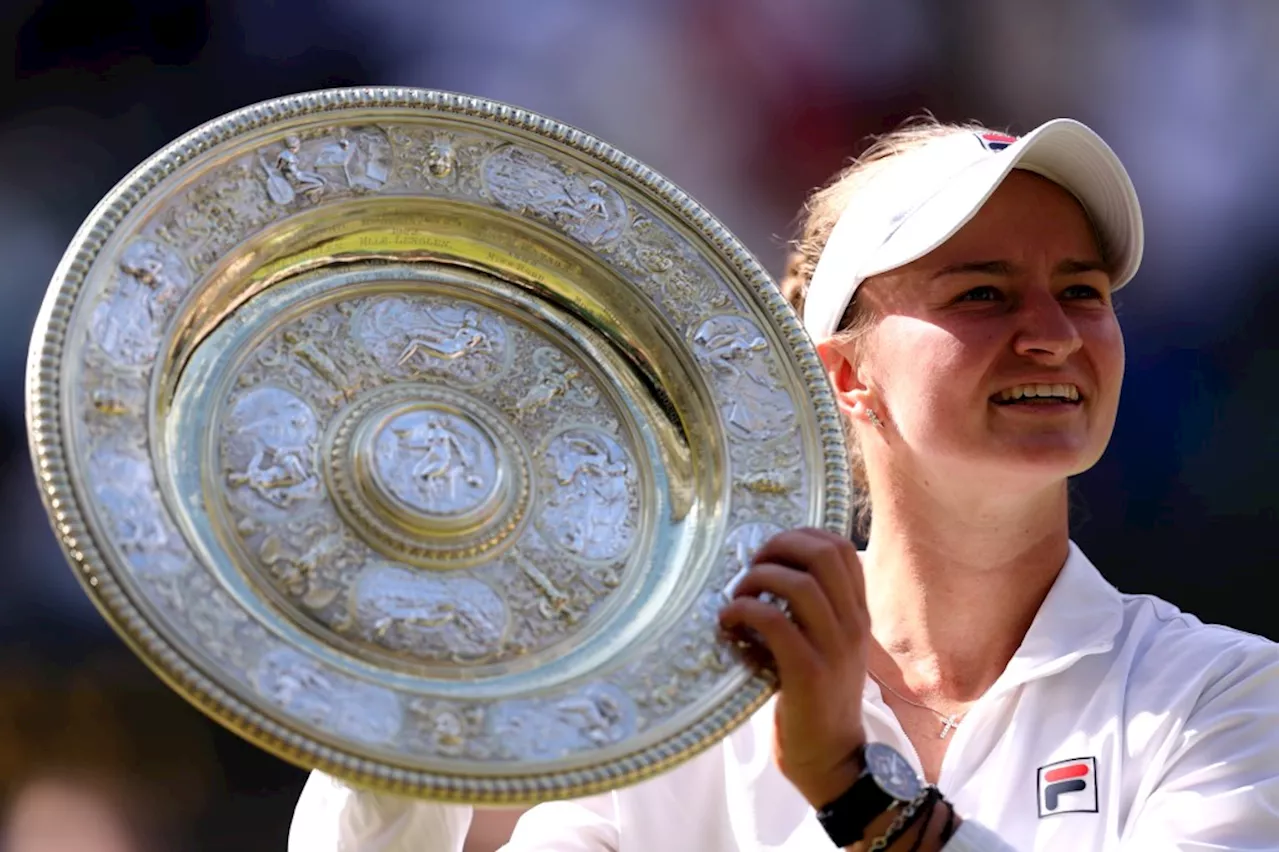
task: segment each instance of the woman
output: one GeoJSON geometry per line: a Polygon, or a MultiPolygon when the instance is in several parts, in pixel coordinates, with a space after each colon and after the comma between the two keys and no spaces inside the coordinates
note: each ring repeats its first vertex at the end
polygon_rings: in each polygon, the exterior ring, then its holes
{"type": "MultiPolygon", "coordinates": [[[[1125,354],[1111,295],[1134,276],[1142,253],[1142,223],[1131,183],[1109,147],[1083,125],[1060,119],[1018,140],[980,128],[919,124],[888,135],[809,201],[791,293],[848,421],[858,485],[867,498],[868,544],[863,554],[837,536],[813,530],[788,531],[767,542],[721,616],[726,631],[755,631],[774,659],[782,687],[772,703],[715,749],[654,780],[608,795],[532,808],[517,827],[510,848],[521,850],[807,850],[829,848],[946,850],[1274,849],[1277,835],[1277,650],[1272,642],[1200,621],[1153,597],[1120,595],[1068,539],[1068,478],[1093,466],[1108,443],[1117,411],[1125,354]],[[788,601],[790,616],[760,598],[765,592],[788,601]]],[[[299,802],[291,847],[294,852],[459,849],[470,809],[412,802],[357,790],[315,774],[299,802]]]]}

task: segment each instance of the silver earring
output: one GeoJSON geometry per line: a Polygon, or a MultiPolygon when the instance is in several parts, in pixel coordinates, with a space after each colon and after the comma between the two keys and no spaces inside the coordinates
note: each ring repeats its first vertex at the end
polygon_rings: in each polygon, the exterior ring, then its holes
{"type": "Polygon", "coordinates": [[[868,408],[866,411],[867,420],[874,426],[878,428],[883,428],[883,423],[875,411],[875,410],[868,408]]]}

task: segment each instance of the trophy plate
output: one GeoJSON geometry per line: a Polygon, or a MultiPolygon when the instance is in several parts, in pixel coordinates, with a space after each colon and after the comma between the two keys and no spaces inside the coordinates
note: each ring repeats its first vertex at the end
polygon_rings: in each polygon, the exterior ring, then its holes
{"type": "Polygon", "coordinates": [[[373,788],[447,802],[527,803],[609,790],[658,774],[715,743],[767,701],[773,676],[751,666],[715,623],[729,584],[767,536],[803,524],[847,532],[851,516],[843,428],[820,364],[802,328],[758,262],[702,207],[648,167],[581,131],[511,106],[430,90],[367,88],[313,92],[254,105],[194,129],[134,169],[88,216],[54,275],[33,336],[27,383],[30,440],[41,494],[67,558],[101,613],[157,675],[212,718],[279,757],[373,788]]]}

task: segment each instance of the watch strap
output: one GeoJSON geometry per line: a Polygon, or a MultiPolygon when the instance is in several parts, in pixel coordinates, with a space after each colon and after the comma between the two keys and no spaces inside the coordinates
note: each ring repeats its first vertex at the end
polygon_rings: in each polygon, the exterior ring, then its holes
{"type": "Polygon", "coordinates": [[[847,791],[815,812],[817,819],[833,842],[841,849],[863,840],[869,825],[897,801],[880,787],[866,768],[847,791]]]}

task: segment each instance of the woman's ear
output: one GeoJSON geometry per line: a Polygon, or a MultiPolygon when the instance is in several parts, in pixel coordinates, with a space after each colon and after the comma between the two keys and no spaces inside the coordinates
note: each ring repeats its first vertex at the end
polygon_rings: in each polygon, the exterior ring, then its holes
{"type": "Polygon", "coordinates": [[[854,418],[866,418],[868,409],[873,409],[873,394],[867,384],[862,367],[852,360],[852,347],[828,340],[817,344],[817,351],[825,369],[839,408],[844,415],[854,418]]]}

